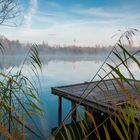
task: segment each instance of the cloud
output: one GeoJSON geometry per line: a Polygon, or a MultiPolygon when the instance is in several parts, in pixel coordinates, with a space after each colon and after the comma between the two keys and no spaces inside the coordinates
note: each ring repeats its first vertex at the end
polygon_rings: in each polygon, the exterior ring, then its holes
{"type": "Polygon", "coordinates": [[[31,24],[33,15],[36,13],[38,6],[38,0],[30,0],[30,4],[28,12],[25,16],[25,27],[27,28],[31,28],[31,24]]]}
{"type": "Polygon", "coordinates": [[[116,28],[106,27],[102,28],[91,26],[85,26],[77,24],[57,24],[59,25],[55,25],[49,28],[39,29],[30,29],[26,30],[24,29],[16,30],[16,34],[17,32],[18,36],[13,36],[13,31],[7,33],[7,36],[12,39],[18,39],[22,41],[23,42],[27,42],[27,41],[35,43],[40,43],[43,41],[47,42],[51,45],[57,45],[55,44],[66,45],[73,45],[73,40],[76,39],[76,45],[87,46],[93,46],[96,44],[102,44],[106,45],[113,44],[113,39],[112,41],[111,37],[115,32],[117,30],[116,28]]]}
{"type": "Polygon", "coordinates": [[[90,7],[86,8],[82,7],[74,9],[73,12],[83,16],[86,17],[99,18],[97,19],[102,18],[103,18],[107,20],[109,19],[113,19],[111,18],[116,19],[114,18],[120,19],[124,19],[128,18],[126,19],[139,18],[140,16],[140,15],[138,11],[136,11],[136,6],[127,6],[123,7],[125,6],[121,7],[122,6],[118,7],[109,8],[101,7],[92,7],[88,8],[90,7]]]}
{"type": "Polygon", "coordinates": [[[83,46],[94,46],[95,44],[112,45],[117,42],[110,37],[115,34],[118,29],[124,29],[127,27],[133,27],[139,29],[140,27],[140,16],[139,12],[136,12],[136,7],[126,7],[128,6],[118,8],[118,7],[114,8],[96,7],[72,6],[63,8],[64,6],[53,3],[48,4],[45,8],[39,9],[38,4],[39,0],[30,0],[30,5],[25,20],[25,26],[21,28],[20,27],[16,28],[16,34],[12,35],[14,31],[15,33],[15,29],[10,31],[6,30],[1,30],[6,36],[12,39],[18,39],[24,42],[30,41],[31,42],[39,43],[43,41],[47,42],[52,45],[56,44],[65,45],[72,45],[75,38],[76,40],[76,44],[83,46]]]}
{"type": "Polygon", "coordinates": [[[56,3],[52,2],[47,2],[47,8],[43,11],[38,11],[34,16],[34,23],[39,23],[40,27],[42,26],[44,29],[44,25],[48,28],[52,27],[56,24],[60,24],[69,26],[69,25],[73,24],[72,25],[78,24],[81,25],[94,26],[101,26],[99,27],[106,26],[118,26],[118,28],[126,27],[131,26],[139,25],[140,19],[140,12],[137,12],[136,10],[136,6],[134,5],[130,6],[130,5],[125,6],[113,7],[90,7],[78,6],[72,5],[74,6],[65,7],[56,3]],[[60,8],[52,8],[55,7],[55,6],[60,8]]]}
{"type": "Polygon", "coordinates": [[[114,17],[118,18],[122,18],[123,15],[121,13],[117,12],[118,13],[111,11],[107,11],[103,8],[101,7],[97,7],[99,8],[95,8],[81,9],[75,11],[75,12],[82,15],[87,16],[95,17],[100,18],[114,18],[114,17]]]}
{"type": "Polygon", "coordinates": [[[40,43],[44,41],[49,43],[50,45],[54,45],[58,44],[63,45],[73,45],[73,40],[76,39],[76,45],[87,46],[93,46],[97,44],[104,45],[114,45],[117,39],[117,37],[112,39],[111,37],[116,33],[118,29],[125,29],[123,28],[118,27],[120,26],[110,25],[113,23],[105,23],[109,25],[107,26],[100,25],[100,27],[97,22],[93,23],[81,21],[81,24],[76,21],[74,22],[76,23],[63,23],[55,24],[49,27],[43,28],[36,28],[24,29],[9,30],[6,34],[6,36],[12,39],[18,39],[22,41],[23,42],[27,42],[27,41],[35,43],[40,43]],[[13,32],[16,32],[17,36],[16,34],[14,37],[13,32]]]}

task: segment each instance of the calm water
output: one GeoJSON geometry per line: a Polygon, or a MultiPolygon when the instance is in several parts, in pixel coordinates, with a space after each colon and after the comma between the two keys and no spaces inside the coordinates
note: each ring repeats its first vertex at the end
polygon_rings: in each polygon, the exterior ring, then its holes
{"type": "MultiPolygon", "coordinates": [[[[51,133],[51,129],[57,127],[58,123],[58,100],[57,96],[51,94],[51,87],[59,86],[62,85],[73,84],[75,83],[89,81],[94,74],[98,69],[102,62],[88,61],[78,61],[74,62],[68,61],[51,61],[47,64],[44,64],[42,74],[40,77],[41,81],[42,90],[40,94],[40,97],[45,106],[46,113],[46,117],[42,120],[41,118],[40,123],[41,125],[42,123],[42,129],[43,129],[45,134],[48,135],[51,133]]],[[[64,118],[71,108],[71,103],[67,100],[63,99],[62,101],[63,103],[62,107],[63,113],[62,113],[63,118],[64,118]]]]}
{"type": "MultiPolygon", "coordinates": [[[[40,73],[41,88],[40,88],[39,92],[39,96],[41,100],[44,104],[43,107],[46,111],[45,116],[40,118],[36,118],[36,121],[39,127],[47,138],[51,133],[51,129],[57,127],[58,121],[58,100],[57,96],[51,94],[51,87],[53,87],[63,85],[72,84],[80,82],[90,81],[103,62],[104,58],[94,58],[87,59],[83,58],[77,59],[58,60],[57,59],[53,60],[49,60],[45,57],[43,57],[43,68],[42,73],[40,73]]],[[[1,60],[3,64],[1,64],[1,69],[6,72],[8,68],[9,70],[13,64],[13,60],[12,62],[9,60],[14,58],[9,56],[7,59],[1,59],[1,60]]],[[[63,109],[62,107],[63,113],[63,119],[65,116],[70,110],[71,105],[69,101],[63,99],[63,109]]],[[[133,73],[138,77],[136,78],[140,80],[140,78],[139,71],[135,64],[131,63],[129,66],[133,71],[133,73]]],[[[14,60],[15,66],[13,70],[13,71],[17,71],[19,68],[22,61],[22,57],[18,59],[15,58],[15,62],[14,60]]],[[[28,75],[27,70],[30,66],[29,64],[25,65],[24,70],[23,72],[27,75],[28,75]]],[[[30,76],[34,78],[34,75],[30,76]]]]}

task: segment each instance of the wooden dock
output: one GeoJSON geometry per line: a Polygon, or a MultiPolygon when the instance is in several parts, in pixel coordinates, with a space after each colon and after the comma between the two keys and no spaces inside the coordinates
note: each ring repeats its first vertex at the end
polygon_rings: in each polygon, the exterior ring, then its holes
{"type": "MultiPolygon", "coordinates": [[[[91,82],[86,82],[72,85],[68,85],[59,87],[53,87],[52,90],[52,94],[54,94],[58,96],[59,106],[58,105],[59,118],[59,122],[61,122],[62,98],[62,97],[67,99],[71,101],[72,103],[72,107],[77,106],[75,105],[79,103],[84,106],[92,108],[94,110],[98,110],[105,113],[109,114],[115,110],[114,104],[118,106],[122,106],[127,103],[128,105],[129,103],[129,98],[122,90],[116,81],[117,80],[112,79],[108,79],[108,80],[99,81],[91,82]]],[[[128,82],[118,79],[123,85],[123,87],[127,90],[131,97],[133,97],[134,100],[137,100],[137,97],[140,96],[140,92],[138,90],[140,90],[140,81],[139,81],[128,79],[128,82]],[[137,90],[138,91],[136,91],[134,87],[137,87],[137,90]]],[[[76,111],[74,115],[76,116],[76,111]]]]}

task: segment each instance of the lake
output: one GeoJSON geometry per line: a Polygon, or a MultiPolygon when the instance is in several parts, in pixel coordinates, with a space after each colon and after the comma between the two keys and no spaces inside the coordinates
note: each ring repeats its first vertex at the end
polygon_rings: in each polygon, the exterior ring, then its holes
{"type": "MultiPolygon", "coordinates": [[[[82,82],[90,81],[102,64],[105,58],[105,56],[89,56],[91,57],[83,56],[78,56],[74,57],[66,58],[61,57],[52,59],[45,56],[42,57],[43,63],[43,68],[41,73],[39,73],[39,77],[40,79],[41,85],[39,89],[39,97],[43,103],[43,107],[46,112],[45,111],[45,116],[40,118],[36,118],[35,122],[36,121],[39,127],[46,137],[48,137],[51,133],[52,128],[54,128],[58,126],[58,100],[57,96],[51,94],[51,87],[56,87],[56,86],[72,84],[82,82]]],[[[0,63],[1,70],[5,71],[5,72],[9,70],[13,66],[15,65],[14,69],[13,67],[13,72],[16,72],[20,67],[20,65],[23,60],[24,56],[18,56],[18,60],[16,56],[8,56],[5,58],[1,58],[0,63]]],[[[67,100],[63,99],[62,102],[63,102],[63,106],[62,108],[63,112],[62,116],[64,118],[71,108],[71,103],[67,100]]],[[[135,63],[130,63],[129,66],[132,70],[135,76],[140,80],[139,70],[135,63]]],[[[30,68],[30,64],[28,63],[24,66],[23,73],[28,76],[27,69],[30,68]]],[[[33,78],[35,76],[33,75],[29,77],[33,78]]],[[[124,72],[128,77],[128,75],[124,70],[124,72]]],[[[109,70],[106,66],[106,70],[108,71],[109,70]]]]}

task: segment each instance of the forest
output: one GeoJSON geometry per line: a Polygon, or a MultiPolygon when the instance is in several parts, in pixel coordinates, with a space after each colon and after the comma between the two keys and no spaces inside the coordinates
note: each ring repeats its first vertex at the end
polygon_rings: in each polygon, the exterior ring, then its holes
{"type": "MultiPolygon", "coordinates": [[[[107,54],[112,50],[113,46],[96,45],[91,47],[92,46],[88,47],[88,46],[83,47],[75,45],[67,46],[56,45],[54,46],[49,45],[48,43],[43,42],[39,44],[35,44],[38,46],[41,54],[52,55],[72,55],[70,54],[77,55],[88,55],[103,54],[107,54]]],[[[22,43],[18,40],[11,40],[2,35],[0,37],[0,41],[2,46],[5,46],[5,54],[13,55],[20,54],[25,54],[27,52],[31,45],[36,45],[32,43],[26,42],[28,43],[22,43]]],[[[134,52],[140,49],[140,47],[129,47],[129,45],[126,45],[127,50],[129,50],[129,52],[134,52]]]]}

